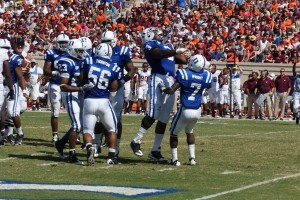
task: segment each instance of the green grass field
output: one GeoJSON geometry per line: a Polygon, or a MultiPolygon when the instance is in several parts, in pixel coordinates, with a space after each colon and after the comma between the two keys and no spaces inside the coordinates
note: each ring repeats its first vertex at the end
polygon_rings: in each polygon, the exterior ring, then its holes
{"type": "MultiPolygon", "coordinates": [[[[27,112],[22,115],[22,119],[25,138],[21,146],[14,146],[7,144],[0,149],[0,199],[122,199],[126,198],[137,199],[165,199],[180,200],[185,199],[244,200],[300,200],[300,136],[299,127],[292,121],[231,120],[227,119],[200,119],[194,130],[196,138],[196,152],[197,166],[188,166],[188,152],[184,132],[179,137],[178,155],[182,166],[176,167],[163,163],[152,162],[147,159],[147,155],[153,145],[154,126],[149,130],[143,140],[142,149],[145,155],[141,158],[134,156],[130,148],[129,144],[139,127],[142,116],[123,116],[123,137],[120,156],[121,165],[109,166],[105,163],[108,149],[104,149],[101,157],[96,159],[95,165],[91,167],[85,166],[76,166],[63,161],[58,157],[55,149],[51,143],[52,136],[50,124],[50,113],[34,112],[27,112]],[[158,192],[130,196],[127,189],[122,195],[123,189],[114,187],[105,188],[104,186],[115,186],[126,187],[136,192],[139,188],[158,189],[158,192]],[[83,186],[66,188],[69,184],[78,185],[100,186],[105,192],[86,192],[83,186]],[[53,190],[42,189],[44,184],[59,188],[53,190]],[[79,187],[84,191],[73,191],[79,187]],[[27,182],[29,186],[23,184],[19,182],[27,182]],[[114,188],[117,192],[113,192],[110,188],[114,188]],[[35,190],[27,190],[31,187],[35,190]],[[42,185],[31,185],[35,183],[42,185]]],[[[70,127],[67,115],[63,113],[60,118],[60,137],[70,127]]],[[[171,158],[170,149],[168,144],[169,132],[167,132],[162,147],[162,153],[166,158],[171,158]]],[[[77,151],[79,159],[86,161],[86,152],[81,150],[78,144],[77,151]]]]}

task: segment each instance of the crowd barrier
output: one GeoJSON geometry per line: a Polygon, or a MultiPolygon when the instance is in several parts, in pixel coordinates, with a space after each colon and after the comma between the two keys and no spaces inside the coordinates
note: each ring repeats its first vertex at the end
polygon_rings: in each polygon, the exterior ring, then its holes
{"type": "MultiPolygon", "coordinates": [[[[268,69],[269,73],[273,73],[277,76],[280,75],[279,70],[280,72],[280,68],[284,67],[286,72],[286,75],[291,76],[292,76],[292,70],[293,64],[273,63],[259,63],[245,62],[241,62],[237,64],[244,70],[244,72],[241,78],[241,83],[242,83],[246,80],[247,80],[248,75],[253,71],[255,71],[260,72],[258,71],[268,69]]],[[[40,56],[33,56],[32,58],[36,59],[37,62],[39,67],[43,68],[44,62],[44,58],[40,56]]],[[[143,62],[147,61],[143,59],[134,59],[133,62],[135,67],[141,68],[143,62]]],[[[211,62],[211,64],[216,64],[217,68],[221,70],[222,69],[226,66],[226,62],[211,62]]]]}

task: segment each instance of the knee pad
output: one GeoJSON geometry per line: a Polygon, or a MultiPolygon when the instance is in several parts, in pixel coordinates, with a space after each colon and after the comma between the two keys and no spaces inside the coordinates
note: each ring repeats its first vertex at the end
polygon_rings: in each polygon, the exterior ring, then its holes
{"type": "Polygon", "coordinates": [[[146,115],[142,120],[142,124],[145,128],[149,129],[147,128],[150,128],[155,121],[156,120],[150,117],[151,116],[146,115]]]}

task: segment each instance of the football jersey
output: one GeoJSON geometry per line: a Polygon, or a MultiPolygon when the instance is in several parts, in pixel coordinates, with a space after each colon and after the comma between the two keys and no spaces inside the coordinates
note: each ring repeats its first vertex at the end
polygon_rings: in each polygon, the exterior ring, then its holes
{"type": "Polygon", "coordinates": [[[300,92],[300,75],[298,72],[294,78],[294,87],[296,92],[300,92]]]}
{"type": "Polygon", "coordinates": [[[81,60],[75,59],[68,55],[66,56],[60,57],[60,59],[59,60],[55,60],[55,67],[60,73],[60,77],[67,78],[69,79],[68,85],[74,86],[78,86],[77,81],[81,71],[80,66],[81,68],[81,60]]]}
{"type": "Polygon", "coordinates": [[[240,90],[240,83],[241,85],[240,76],[240,72],[237,71],[236,73],[232,74],[231,78],[232,76],[232,88],[233,92],[235,90],[240,90]]]}
{"type": "Polygon", "coordinates": [[[151,72],[152,74],[157,73],[157,74],[174,76],[175,72],[175,60],[173,56],[171,57],[160,59],[153,59],[151,56],[151,51],[156,48],[158,48],[164,50],[173,50],[173,46],[170,44],[164,44],[160,42],[155,40],[150,40],[152,41],[145,42],[143,47],[144,51],[145,57],[151,68],[151,72]]]}
{"type": "Polygon", "coordinates": [[[30,68],[30,83],[32,84],[36,84],[38,79],[39,74],[43,74],[43,70],[39,67],[36,65],[32,68],[30,68]]]}
{"type": "Polygon", "coordinates": [[[118,80],[120,75],[120,69],[117,64],[111,63],[113,62],[109,59],[103,58],[97,56],[93,58],[92,64],[86,65],[87,67],[83,68],[84,78],[86,80],[87,80],[95,85],[92,90],[86,91],[84,95],[84,98],[109,98],[109,84],[114,80],[118,80]]]}
{"type": "MultiPolygon", "coordinates": [[[[59,60],[60,58],[69,55],[65,52],[63,52],[56,49],[50,49],[52,50],[47,50],[47,52],[45,54],[45,61],[53,63],[51,65],[51,71],[59,71],[59,70],[55,64],[54,65],[55,60],[59,60]]],[[[51,77],[49,82],[53,84],[60,84],[60,77],[58,76],[53,76],[51,77]]]]}
{"type": "Polygon", "coordinates": [[[176,71],[176,75],[175,77],[176,81],[180,84],[180,99],[181,103],[185,108],[192,109],[197,109],[201,106],[202,96],[203,90],[208,87],[211,86],[212,80],[212,75],[209,71],[205,70],[203,72],[199,73],[194,72],[188,69],[180,69],[176,71]]]}
{"type": "Polygon", "coordinates": [[[141,70],[139,71],[140,81],[139,85],[142,86],[147,86],[148,84],[148,78],[150,77],[151,73],[150,71],[143,72],[145,71],[141,70]]]}
{"type": "Polygon", "coordinates": [[[118,46],[118,45],[114,47],[113,52],[111,59],[113,63],[118,65],[119,68],[121,68],[121,77],[119,78],[123,79],[124,75],[123,70],[124,72],[125,65],[131,62],[132,56],[131,52],[129,47],[122,46],[118,46]]]}
{"type": "Polygon", "coordinates": [[[2,74],[3,70],[3,62],[5,61],[9,61],[9,59],[8,50],[4,49],[0,49],[0,84],[3,84],[3,78],[2,74]]]}
{"type": "Polygon", "coordinates": [[[82,69],[86,67],[88,67],[89,64],[92,64],[93,60],[93,58],[91,57],[93,57],[91,52],[86,50],[85,53],[85,58],[82,62],[81,70],[82,69]]]}
{"type": "Polygon", "coordinates": [[[13,84],[17,83],[18,80],[17,79],[16,72],[15,74],[15,69],[20,66],[21,66],[22,63],[24,59],[22,55],[17,55],[19,54],[12,53],[12,54],[9,61],[10,66],[10,70],[12,78],[12,80],[13,84]]]}
{"type": "Polygon", "coordinates": [[[219,90],[218,76],[219,76],[221,72],[220,70],[216,70],[215,73],[212,74],[212,82],[210,90],[217,91],[219,90]]]}

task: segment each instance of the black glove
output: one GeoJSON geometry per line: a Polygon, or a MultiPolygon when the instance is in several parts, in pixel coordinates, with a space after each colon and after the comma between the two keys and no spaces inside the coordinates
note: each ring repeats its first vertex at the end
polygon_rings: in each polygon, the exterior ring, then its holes
{"type": "Polygon", "coordinates": [[[12,90],[10,90],[7,96],[8,100],[10,101],[14,100],[14,91],[12,90]]]}

